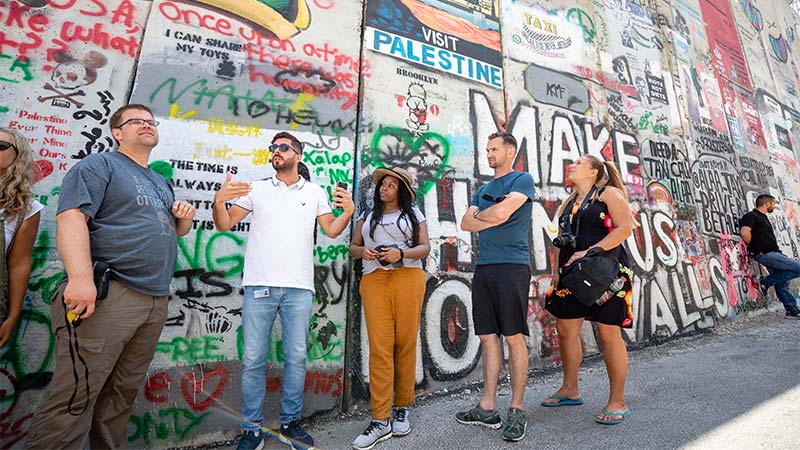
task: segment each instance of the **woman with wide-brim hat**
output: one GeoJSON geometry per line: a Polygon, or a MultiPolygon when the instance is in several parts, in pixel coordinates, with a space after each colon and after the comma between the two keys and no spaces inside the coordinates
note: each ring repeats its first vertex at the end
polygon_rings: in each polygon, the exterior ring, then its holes
{"type": "Polygon", "coordinates": [[[425,276],[421,261],[429,255],[430,248],[425,218],[415,204],[416,199],[411,175],[402,168],[378,168],[371,174],[375,186],[373,207],[358,218],[349,249],[352,258],[363,259],[363,274],[360,285],[360,290],[369,341],[369,368],[372,421],[362,434],[355,439],[352,447],[357,450],[372,448],[376,443],[397,436],[403,436],[411,432],[407,406],[414,401],[417,338],[425,289],[425,276]],[[390,417],[394,405],[394,418],[390,417]]]}

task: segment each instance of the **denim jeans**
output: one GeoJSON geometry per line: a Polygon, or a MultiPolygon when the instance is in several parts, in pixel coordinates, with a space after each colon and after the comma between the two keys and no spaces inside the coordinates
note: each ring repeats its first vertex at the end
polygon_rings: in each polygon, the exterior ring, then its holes
{"type": "Polygon", "coordinates": [[[754,257],[754,259],[766,267],[770,275],[763,278],[763,283],[768,286],[774,286],[779,299],[783,304],[787,312],[792,312],[797,310],[797,301],[789,287],[789,282],[795,278],[800,277],[800,262],[790,258],[779,252],[771,252],[754,257]]]}
{"type": "Polygon", "coordinates": [[[280,314],[282,332],[281,336],[284,362],[284,369],[281,391],[280,421],[285,424],[300,418],[302,407],[306,371],[307,349],[309,326],[312,313],[312,291],[305,289],[259,286],[246,286],[242,312],[243,353],[242,360],[242,404],[243,426],[250,429],[260,426],[264,421],[263,408],[266,386],[266,375],[265,368],[269,347],[269,341],[276,315],[280,314]],[[268,289],[268,295],[256,298],[255,294],[262,293],[264,289],[268,289]]]}

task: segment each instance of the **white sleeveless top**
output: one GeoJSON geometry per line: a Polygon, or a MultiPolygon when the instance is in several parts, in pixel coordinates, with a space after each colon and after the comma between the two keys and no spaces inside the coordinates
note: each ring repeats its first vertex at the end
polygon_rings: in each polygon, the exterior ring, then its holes
{"type": "MultiPolygon", "coordinates": [[[[18,228],[19,216],[10,219],[6,217],[5,226],[5,247],[4,252],[8,253],[14,234],[18,228]]],[[[24,221],[38,213],[43,209],[43,205],[34,199],[29,202],[29,209],[23,220],[24,221]]],[[[3,208],[0,208],[0,213],[4,212],[3,208]]]]}

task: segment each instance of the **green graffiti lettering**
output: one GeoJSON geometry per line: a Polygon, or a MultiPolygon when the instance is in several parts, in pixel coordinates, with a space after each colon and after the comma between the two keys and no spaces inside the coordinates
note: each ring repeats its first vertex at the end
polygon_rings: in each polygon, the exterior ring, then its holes
{"type": "MultiPolygon", "coordinates": [[[[13,374],[18,382],[15,388],[17,394],[25,390],[33,388],[43,388],[50,380],[53,372],[46,372],[52,361],[55,348],[55,337],[51,331],[51,322],[48,314],[30,309],[24,309],[21,314],[20,323],[14,332],[12,339],[4,349],[4,353],[0,354],[0,366],[10,364],[13,369],[13,374]],[[25,349],[20,346],[24,337],[36,340],[37,344],[35,349],[25,349]],[[36,368],[29,368],[33,364],[36,368]]],[[[0,401],[2,403],[12,399],[3,397],[0,401]]]]}
{"type": "Polygon", "coordinates": [[[13,60],[8,70],[8,74],[14,74],[15,71],[22,77],[7,78],[0,75],[0,81],[11,83],[18,83],[21,81],[31,81],[34,77],[30,67],[31,63],[30,59],[24,57],[20,58],[20,57],[15,58],[9,55],[0,54],[0,60],[13,60]]]}
{"type": "Polygon", "coordinates": [[[190,250],[187,244],[188,239],[181,237],[178,241],[179,255],[186,261],[184,266],[180,257],[177,264],[177,270],[192,269],[207,269],[212,272],[221,272],[226,278],[241,274],[244,266],[244,256],[241,252],[225,253],[223,249],[227,248],[225,242],[232,242],[235,248],[240,249],[244,247],[245,240],[232,232],[214,233],[206,240],[203,228],[198,228],[194,234],[194,248],[190,250]]]}
{"type": "Polygon", "coordinates": [[[133,425],[134,430],[127,438],[129,444],[140,440],[144,442],[146,447],[150,447],[154,437],[158,440],[163,441],[170,437],[171,432],[176,438],[183,439],[207,417],[211,413],[208,412],[198,415],[193,414],[189,409],[172,407],[158,411],[158,421],[156,421],[153,412],[148,412],[141,416],[132,415],[129,420],[129,424],[133,425]]]}
{"type": "Polygon", "coordinates": [[[221,361],[225,359],[225,355],[220,352],[220,347],[218,343],[223,340],[221,336],[208,336],[187,338],[182,336],[178,336],[169,341],[163,341],[158,343],[155,352],[170,355],[171,362],[182,363],[192,365],[200,362],[221,361]]]}

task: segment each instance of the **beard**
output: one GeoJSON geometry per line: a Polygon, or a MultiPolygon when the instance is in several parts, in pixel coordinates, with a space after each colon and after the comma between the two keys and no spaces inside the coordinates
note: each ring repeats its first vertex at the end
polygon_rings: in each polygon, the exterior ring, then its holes
{"type": "Polygon", "coordinates": [[[272,165],[276,172],[281,172],[292,171],[296,165],[296,161],[292,160],[288,160],[281,157],[279,162],[275,160],[275,158],[272,159],[272,165]]]}

